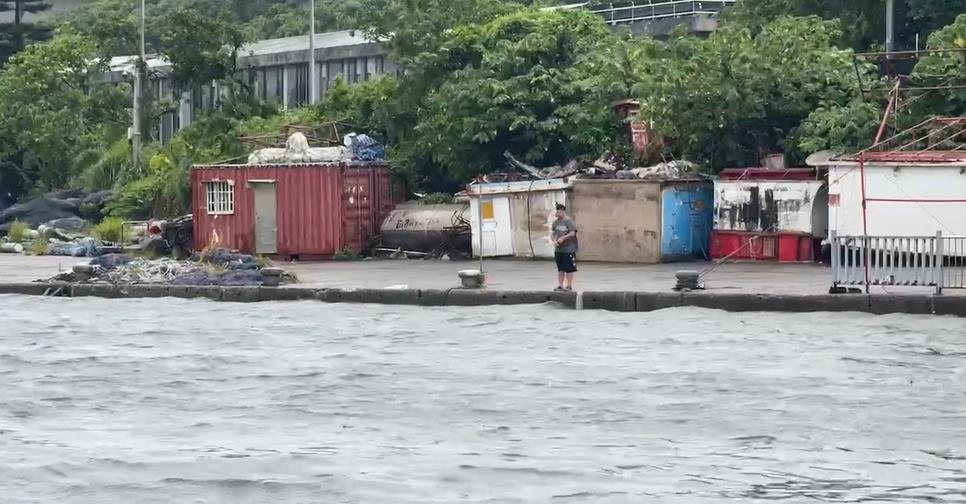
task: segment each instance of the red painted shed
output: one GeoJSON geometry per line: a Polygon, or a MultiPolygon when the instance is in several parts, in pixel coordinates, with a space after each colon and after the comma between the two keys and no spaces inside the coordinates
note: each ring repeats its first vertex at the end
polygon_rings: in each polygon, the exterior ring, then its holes
{"type": "Polygon", "coordinates": [[[404,195],[394,190],[388,166],[384,163],[334,162],[313,164],[207,165],[194,166],[191,173],[192,206],[194,221],[194,247],[199,250],[216,240],[223,247],[249,253],[305,259],[328,259],[341,250],[349,249],[359,253],[379,231],[382,221],[404,195]]]}
{"type": "Polygon", "coordinates": [[[827,234],[828,220],[828,190],[825,173],[813,168],[785,169],[745,168],[723,170],[715,184],[715,217],[710,249],[712,258],[723,259],[769,260],[783,262],[811,262],[817,259],[816,247],[827,234]]]}

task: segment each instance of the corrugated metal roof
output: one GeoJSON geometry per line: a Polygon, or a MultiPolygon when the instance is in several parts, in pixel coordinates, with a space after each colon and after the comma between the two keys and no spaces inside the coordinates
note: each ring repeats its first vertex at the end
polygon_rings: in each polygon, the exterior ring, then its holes
{"type": "MultiPolygon", "coordinates": [[[[301,35],[292,37],[264,40],[243,46],[239,52],[243,55],[257,56],[279,54],[309,49],[309,35],[301,35]]],[[[315,34],[316,48],[323,49],[359,45],[372,43],[365,35],[364,31],[354,30],[339,31],[315,34]]]]}
{"type": "MultiPolygon", "coordinates": [[[[132,71],[137,60],[138,56],[116,56],[111,58],[108,64],[111,71],[132,71]]],[[[162,70],[170,68],[170,63],[163,58],[158,56],[148,55],[146,61],[148,68],[154,70],[162,70]]]]}
{"type": "MultiPolygon", "coordinates": [[[[245,45],[239,51],[239,58],[262,56],[280,55],[300,51],[309,51],[309,39],[308,35],[264,40],[245,45]]],[[[377,43],[368,39],[363,31],[355,30],[340,31],[315,34],[316,49],[327,49],[377,43]]],[[[109,69],[116,72],[133,70],[133,66],[138,56],[113,56],[109,63],[109,69]]],[[[148,55],[147,62],[150,69],[162,70],[170,68],[170,63],[160,56],[148,55]]]]}
{"type": "Polygon", "coordinates": [[[566,179],[553,179],[496,183],[473,184],[469,186],[466,192],[468,196],[474,197],[480,194],[498,194],[564,190],[572,187],[574,179],[573,177],[566,179]]]}

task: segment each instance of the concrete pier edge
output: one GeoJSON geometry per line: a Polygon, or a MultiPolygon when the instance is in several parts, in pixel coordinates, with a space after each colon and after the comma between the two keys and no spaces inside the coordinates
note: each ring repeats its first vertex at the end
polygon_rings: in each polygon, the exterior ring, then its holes
{"type": "Polygon", "coordinates": [[[366,303],[421,306],[479,306],[540,304],[553,303],[570,308],[627,312],[646,312],[675,307],[697,307],[735,312],[759,311],[804,313],[817,312],[861,312],[875,314],[902,314],[966,316],[966,297],[920,295],[787,295],[699,292],[632,292],[616,291],[575,293],[571,292],[478,290],[357,289],[285,287],[222,287],[200,286],[17,283],[0,283],[0,294],[65,297],[144,298],[172,297],[186,299],[209,299],[214,301],[248,303],[256,302],[313,300],[330,303],[366,303]]]}

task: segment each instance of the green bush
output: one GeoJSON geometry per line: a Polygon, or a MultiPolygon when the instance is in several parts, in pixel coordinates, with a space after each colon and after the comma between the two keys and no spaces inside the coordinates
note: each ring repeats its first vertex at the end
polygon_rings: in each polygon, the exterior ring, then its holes
{"type": "Polygon", "coordinates": [[[115,217],[123,217],[137,220],[151,218],[151,206],[160,189],[159,181],[153,176],[128,183],[121,187],[107,203],[104,210],[105,214],[115,217]]]}
{"type": "Polygon", "coordinates": [[[111,217],[104,220],[92,229],[93,236],[105,242],[118,243],[124,243],[126,234],[125,226],[123,220],[117,217],[111,217]]]}
{"type": "Polygon", "coordinates": [[[49,248],[49,243],[47,239],[42,237],[36,239],[31,243],[30,250],[31,254],[37,256],[47,255],[49,248]]]}
{"type": "Polygon", "coordinates": [[[8,238],[10,242],[17,243],[22,243],[29,228],[27,224],[15,220],[11,226],[8,232],[8,238]]]}
{"type": "Polygon", "coordinates": [[[449,204],[452,204],[456,202],[456,198],[453,194],[445,193],[432,193],[419,200],[419,204],[424,205],[449,204]]]}
{"type": "Polygon", "coordinates": [[[348,248],[343,248],[337,252],[333,257],[333,260],[338,261],[355,261],[361,259],[361,255],[353,250],[348,248]]]}

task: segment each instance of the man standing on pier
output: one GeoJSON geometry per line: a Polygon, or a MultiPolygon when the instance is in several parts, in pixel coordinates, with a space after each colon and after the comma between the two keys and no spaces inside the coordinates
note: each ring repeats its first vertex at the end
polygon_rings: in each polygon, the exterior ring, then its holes
{"type": "Polygon", "coordinates": [[[556,291],[573,291],[573,280],[574,274],[577,270],[576,255],[578,249],[577,228],[573,220],[568,216],[564,205],[558,204],[556,208],[556,219],[552,225],[552,239],[555,246],[555,257],[558,273],[558,285],[556,291]]]}

